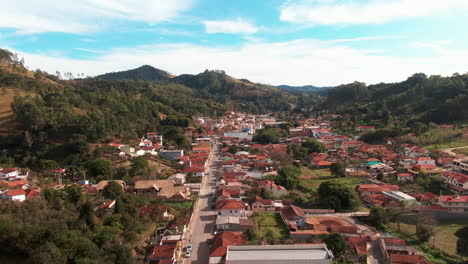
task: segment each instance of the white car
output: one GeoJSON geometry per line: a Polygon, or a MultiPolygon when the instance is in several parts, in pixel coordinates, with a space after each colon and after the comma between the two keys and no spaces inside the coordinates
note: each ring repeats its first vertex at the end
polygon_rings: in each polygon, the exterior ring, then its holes
{"type": "Polygon", "coordinates": [[[192,245],[190,244],[186,246],[188,247],[186,248],[187,252],[191,252],[192,250],[192,245]]]}
{"type": "Polygon", "coordinates": [[[185,256],[187,258],[189,258],[191,255],[191,251],[186,251],[185,256]]]}

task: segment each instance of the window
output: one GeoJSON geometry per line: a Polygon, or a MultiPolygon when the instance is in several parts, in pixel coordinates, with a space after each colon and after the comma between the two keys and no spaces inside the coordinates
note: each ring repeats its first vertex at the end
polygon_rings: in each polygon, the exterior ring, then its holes
{"type": "Polygon", "coordinates": [[[229,213],[232,213],[232,210],[230,210],[229,213]]]}

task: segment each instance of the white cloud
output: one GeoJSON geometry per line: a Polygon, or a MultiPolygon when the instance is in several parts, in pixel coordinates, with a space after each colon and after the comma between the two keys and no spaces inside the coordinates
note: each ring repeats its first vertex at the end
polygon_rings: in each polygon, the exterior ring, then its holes
{"type": "Polygon", "coordinates": [[[358,1],[354,0],[345,1],[323,0],[298,0],[298,1],[286,1],[281,8],[280,19],[287,22],[311,25],[360,24],[373,24],[386,22],[414,17],[423,17],[450,12],[462,12],[468,10],[468,1],[464,0],[381,0],[358,1]]]}
{"type": "Polygon", "coordinates": [[[440,48],[447,45],[452,43],[452,41],[448,40],[442,40],[438,41],[428,41],[430,42],[413,41],[408,43],[408,46],[414,48],[431,48],[435,49],[440,48]]]}
{"type": "Polygon", "coordinates": [[[149,24],[153,24],[172,19],[190,8],[193,0],[80,0],[18,0],[14,1],[8,0],[0,0],[0,28],[8,28],[15,29],[18,33],[23,34],[49,32],[82,33],[100,30],[111,23],[123,20],[145,22],[149,24]]]}
{"type": "Polygon", "coordinates": [[[241,19],[234,20],[217,20],[205,21],[201,22],[205,25],[206,32],[212,34],[216,33],[237,34],[254,34],[258,32],[258,28],[254,25],[249,22],[245,21],[241,19]]]}
{"type": "Polygon", "coordinates": [[[450,75],[455,72],[462,73],[466,71],[466,61],[468,61],[468,49],[455,51],[441,49],[436,53],[429,53],[424,57],[394,57],[380,54],[372,50],[361,50],[347,46],[343,43],[336,43],[312,39],[301,39],[293,41],[270,43],[261,42],[255,43],[248,43],[236,48],[230,47],[209,47],[191,44],[162,44],[143,46],[130,49],[120,49],[110,50],[107,55],[96,55],[95,60],[79,60],[17,52],[25,57],[26,63],[33,69],[40,68],[50,72],[58,70],[62,72],[83,73],[93,76],[107,72],[125,70],[147,64],[163,69],[175,74],[190,73],[195,74],[207,69],[224,69],[228,74],[238,78],[247,78],[253,81],[262,83],[300,85],[310,84],[324,86],[335,85],[352,82],[356,80],[371,83],[400,81],[417,72],[422,72],[430,74],[450,75]]]}

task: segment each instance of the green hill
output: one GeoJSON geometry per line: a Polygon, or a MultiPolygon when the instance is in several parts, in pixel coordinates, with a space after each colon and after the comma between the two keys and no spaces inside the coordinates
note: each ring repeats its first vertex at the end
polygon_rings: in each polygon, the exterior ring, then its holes
{"type": "Polygon", "coordinates": [[[192,89],[194,97],[206,99],[214,101],[223,104],[232,109],[255,113],[263,113],[275,111],[284,111],[290,109],[289,101],[296,98],[288,93],[288,92],[273,86],[257,84],[244,79],[240,80],[227,75],[224,71],[211,71],[207,70],[199,74],[194,75],[190,74],[184,74],[173,77],[166,72],[146,65],[139,68],[127,71],[109,73],[96,77],[97,79],[118,80],[138,80],[149,81],[156,85],[167,84],[175,84],[192,89]]]}
{"type": "Polygon", "coordinates": [[[468,122],[468,98],[468,74],[455,74],[449,77],[435,76],[428,77],[424,74],[420,73],[412,76],[403,82],[395,83],[382,83],[368,86],[364,83],[356,82],[349,84],[339,86],[328,90],[328,96],[326,101],[322,107],[348,116],[355,121],[359,122],[363,120],[366,123],[387,123],[392,120],[414,120],[421,121],[426,123],[431,122],[439,123],[462,122],[468,122]]]}

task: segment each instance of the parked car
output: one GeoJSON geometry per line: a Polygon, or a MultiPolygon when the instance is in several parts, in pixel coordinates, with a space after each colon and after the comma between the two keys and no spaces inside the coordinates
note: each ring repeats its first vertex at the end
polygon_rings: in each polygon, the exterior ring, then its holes
{"type": "Polygon", "coordinates": [[[191,251],[186,251],[185,256],[187,258],[189,258],[191,255],[191,251]]]}
{"type": "Polygon", "coordinates": [[[192,245],[190,244],[186,246],[188,247],[185,249],[189,252],[193,251],[192,250],[192,245]]]}

